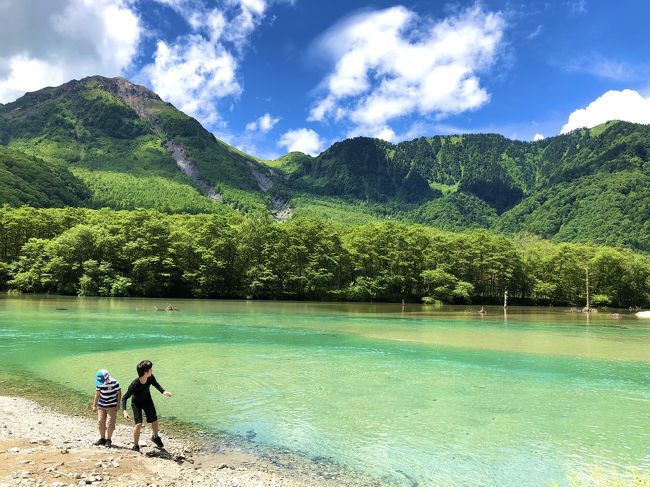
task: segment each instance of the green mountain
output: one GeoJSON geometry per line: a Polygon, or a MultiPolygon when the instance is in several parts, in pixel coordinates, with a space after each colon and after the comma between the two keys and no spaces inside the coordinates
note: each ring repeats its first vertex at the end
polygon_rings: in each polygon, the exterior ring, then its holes
{"type": "Polygon", "coordinates": [[[30,93],[11,103],[0,106],[0,202],[13,205],[109,207],[117,209],[151,208],[170,213],[210,213],[267,210],[283,220],[292,216],[314,216],[359,223],[388,218],[409,223],[420,223],[448,230],[483,228],[507,233],[528,232],[556,241],[577,241],[628,246],[650,252],[650,126],[616,121],[531,143],[510,140],[494,133],[425,137],[396,144],[363,137],[339,141],[315,158],[295,151],[275,161],[260,161],[218,140],[194,119],[180,112],[147,89],[120,78],[109,79],[97,76],[30,93]]]}
{"type": "MultiPolygon", "coordinates": [[[[589,130],[585,129],[531,143],[510,140],[495,134],[476,134],[422,138],[394,145],[386,142],[360,138],[348,140],[335,145],[316,158],[302,161],[302,168],[294,168],[289,178],[301,189],[342,198],[354,197],[364,199],[363,185],[374,177],[375,168],[398,169],[416,183],[386,190],[398,195],[410,190],[414,197],[397,206],[389,202],[382,207],[394,218],[452,230],[472,228],[488,228],[507,233],[528,232],[558,241],[577,241],[629,246],[650,251],[650,126],[614,121],[589,130]],[[427,180],[431,190],[429,196],[421,189],[421,179],[427,180]]],[[[374,205],[374,214],[381,214],[374,205]]],[[[384,187],[376,183],[373,188],[384,187]]]]}
{"type": "Polygon", "coordinates": [[[264,207],[263,189],[270,185],[272,171],[255,159],[218,140],[195,120],[162,101],[154,92],[120,78],[109,79],[95,76],[26,94],[15,102],[0,106],[0,143],[52,163],[64,163],[90,187],[93,195],[89,202],[90,206],[108,206],[119,208],[151,207],[153,201],[158,209],[176,211],[220,211],[222,201],[238,208],[264,207]]]}

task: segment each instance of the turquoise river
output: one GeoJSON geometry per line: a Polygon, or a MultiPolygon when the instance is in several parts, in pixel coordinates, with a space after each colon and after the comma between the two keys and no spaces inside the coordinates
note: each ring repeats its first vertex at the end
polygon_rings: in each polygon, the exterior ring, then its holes
{"type": "Polygon", "coordinates": [[[0,295],[0,374],[5,377],[53,384],[68,396],[92,397],[95,370],[106,367],[125,387],[135,376],[135,364],[142,359],[152,359],[157,380],[175,395],[170,399],[153,395],[163,421],[173,419],[210,431],[239,437],[261,449],[279,447],[312,458],[326,458],[349,470],[368,474],[384,485],[505,486],[564,486],[596,476],[614,476],[631,481],[650,476],[650,320],[641,320],[626,312],[617,320],[604,311],[590,317],[561,308],[490,308],[485,316],[478,315],[476,306],[432,308],[409,305],[174,300],[175,312],[163,311],[168,301],[137,299],[102,299],[0,295]]]}

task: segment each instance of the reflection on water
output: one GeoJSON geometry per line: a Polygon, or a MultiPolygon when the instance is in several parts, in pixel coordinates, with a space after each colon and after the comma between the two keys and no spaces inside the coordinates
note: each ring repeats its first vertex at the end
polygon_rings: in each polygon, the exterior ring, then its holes
{"type": "Polygon", "coordinates": [[[173,300],[177,312],[155,311],[166,307],[167,301],[131,299],[16,298],[0,297],[0,370],[47,378],[83,394],[92,394],[94,371],[105,366],[125,385],[135,376],[134,365],[144,358],[152,359],[160,384],[176,393],[173,399],[155,397],[161,413],[207,428],[241,435],[263,445],[283,446],[313,457],[326,457],[377,476],[387,483],[433,485],[550,485],[552,479],[566,484],[567,473],[607,466],[621,471],[628,467],[650,470],[648,415],[650,411],[650,324],[627,314],[615,321],[603,313],[590,317],[558,308],[510,308],[506,315],[501,308],[487,308],[488,315],[478,316],[476,307],[448,307],[429,309],[415,305],[297,303],[173,300]]]}

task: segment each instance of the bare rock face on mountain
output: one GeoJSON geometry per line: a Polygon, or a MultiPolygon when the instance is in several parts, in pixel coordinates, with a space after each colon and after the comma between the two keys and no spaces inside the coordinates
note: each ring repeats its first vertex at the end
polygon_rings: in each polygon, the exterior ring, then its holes
{"type": "Polygon", "coordinates": [[[110,80],[105,86],[130,107],[142,118],[148,120],[152,120],[151,112],[147,111],[145,100],[151,100],[157,102],[162,102],[159,96],[145,87],[132,83],[124,78],[118,77],[110,80]]]}
{"type": "Polygon", "coordinates": [[[192,161],[188,159],[182,146],[170,139],[165,145],[177,163],[182,172],[192,179],[197,185],[206,195],[215,200],[220,201],[222,200],[222,196],[214,190],[212,186],[200,176],[199,172],[196,166],[192,161]]]}

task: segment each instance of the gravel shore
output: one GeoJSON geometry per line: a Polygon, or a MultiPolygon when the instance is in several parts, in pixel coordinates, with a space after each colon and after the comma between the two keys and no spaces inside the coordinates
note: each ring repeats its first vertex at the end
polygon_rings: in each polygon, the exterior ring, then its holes
{"type": "Polygon", "coordinates": [[[149,441],[150,433],[146,424],[140,441],[141,453],[132,452],[132,427],[119,419],[113,438],[113,448],[91,446],[98,437],[96,424],[90,411],[88,417],[78,417],[61,414],[37,403],[23,398],[0,396],[0,486],[45,486],[112,485],[140,487],[167,486],[275,486],[279,487],[352,485],[323,468],[323,472],[292,471],[271,458],[265,459],[250,453],[227,447],[221,447],[215,452],[213,447],[191,439],[167,435],[161,431],[165,444],[165,450],[158,449],[149,441]]]}

